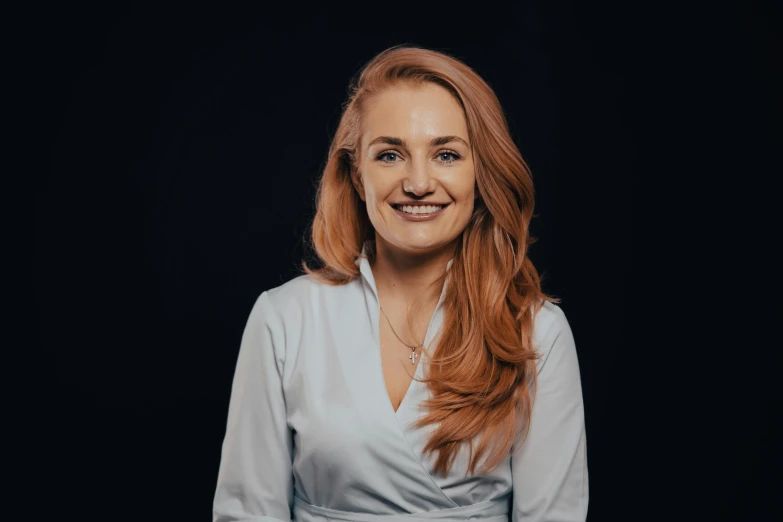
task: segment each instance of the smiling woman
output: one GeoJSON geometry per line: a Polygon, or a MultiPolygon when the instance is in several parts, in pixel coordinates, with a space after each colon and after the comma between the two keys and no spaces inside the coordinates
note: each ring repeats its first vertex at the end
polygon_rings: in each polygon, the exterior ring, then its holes
{"type": "Polygon", "coordinates": [[[577,354],[570,326],[556,299],[542,293],[539,276],[528,255],[533,204],[532,176],[510,136],[500,104],[489,86],[469,66],[441,52],[401,45],[382,52],[363,68],[354,85],[332,142],[318,191],[316,215],[312,227],[312,246],[323,266],[314,269],[303,263],[304,274],[260,294],[248,318],[236,366],[213,510],[215,521],[408,521],[585,521],[589,499],[584,410],[577,354]]]}
{"type": "Polygon", "coordinates": [[[474,167],[466,122],[460,106],[450,93],[438,85],[427,82],[419,85],[404,83],[390,87],[368,100],[363,111],[356,166],[352,173],[352,181],[359,197],[365,202],[368,216],[375,230],[379,250],[418,253],[446,248],[453,252],[454,242],[466,227],[472,215],[476,195],[474,167]],[[427,226],[409,226],[411,222],[426,222],[427,226]]]}

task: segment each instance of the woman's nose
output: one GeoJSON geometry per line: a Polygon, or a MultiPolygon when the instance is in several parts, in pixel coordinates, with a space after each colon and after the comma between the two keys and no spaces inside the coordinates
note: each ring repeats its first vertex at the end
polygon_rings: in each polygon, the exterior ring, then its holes
{"type": "Polygon", "coordinates": [[[433,181],[432,177],[429,171],[429,165],[427,165],[426,161],[410,161],[408,172],[403,185],[404,190],[420,195],[424,194],[431,190],[431,186],[433,181]]]}

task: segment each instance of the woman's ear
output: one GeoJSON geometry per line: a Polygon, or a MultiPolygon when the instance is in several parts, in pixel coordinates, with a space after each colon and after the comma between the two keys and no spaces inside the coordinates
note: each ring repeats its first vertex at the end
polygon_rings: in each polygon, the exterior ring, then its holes
{"type": "Polygon", "coordinates": [[[357,167],[351,167],[351,179],[352,183],[360,198],[364,202],[366,202],[365,192],[363,183],[361,175],[357,167]]]}

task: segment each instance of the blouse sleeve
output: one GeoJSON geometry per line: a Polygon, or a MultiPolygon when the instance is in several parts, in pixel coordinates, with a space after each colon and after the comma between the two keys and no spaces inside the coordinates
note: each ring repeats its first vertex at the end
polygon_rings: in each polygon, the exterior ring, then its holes
{"type": "Polygon", "coordinates": [[[231,522],[236,521],[269,522],[290,521],[293,496],[292,462],[293,454],[293,441],[291,431],[287,424],[286,409],[282,385],[282,373],[284,358],[281,331],[275,328],[274,312],[267,292],[263,292],[256,301],[243,332],[231,390],[227,422],[213,506],[213,522],[231,522]]]}
{"type": "Polygon", "coordinates": [[[571,329],[562,308],[553,305],[553,318],[540,339],[538,349],[544,354],[537,362],[537,388],[531,416],[530,428],[522,447],[513,454],[511,463],[513,486],[512,522],[582,522],[586,520],[589,496],[584,408],[577,354],[571,329]]]}

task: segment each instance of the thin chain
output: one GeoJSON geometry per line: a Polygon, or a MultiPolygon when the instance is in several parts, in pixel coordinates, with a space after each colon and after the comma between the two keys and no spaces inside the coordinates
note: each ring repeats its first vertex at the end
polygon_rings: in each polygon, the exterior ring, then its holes
{"type": "Polygon", "coordinates": [[[380,308],[381,311],[386,318],[394,334],[400,342],[409,348],[411,348],[412,352],[408,358],[411,359],[412,364],[415,364],[416,359],[418,355],[415,353],[415,349],[423,345],[421,344],[413,346],[409,345],[402,340],[396,332],[392,325],[390,320],[381,307],[380,308]]]}

